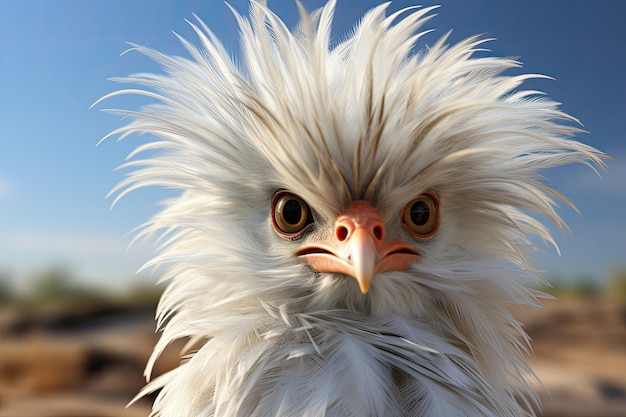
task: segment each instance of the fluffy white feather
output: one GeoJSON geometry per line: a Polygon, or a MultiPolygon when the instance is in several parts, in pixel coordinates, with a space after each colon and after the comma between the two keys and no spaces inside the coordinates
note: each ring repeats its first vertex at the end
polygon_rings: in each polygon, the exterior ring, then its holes
{"type": "Polygon", "coordinates": [[[346,39],[333,45],[330,34],[335,2],[331,2],[311,15],[301,10],[301,24],[292,32],[263,3],[251,2],[249,19],[236,14],[241,32],[241,61],[238,65],[206,26],[191,24],[199,36],[199,48],[181,39],[191,58],[172,57],[138,45],[134,48],[161,63],[166,74],[141,74],[118,80],[143,87],[110,94],[142,94],[158,101],[138,111],[119,111],[133,121],[111,134],[149,133],[160,139],[138,148],[131,158],[129,177],[114,190],[118,198],[135,188],[155,185],[181,190],[145,227],[139,236],[160,235],[159,254],[148,264],[161,267],[168,285],[158,308],[158,327],[163,333],[145,372],[149,379],[154,361],[172,341],[188,337],[199,347],[178,368],[152,381],[142,393],[158,391],[153,416],[501,416],[533,415],[538,401],[530,386],[534,376],[524,358],[529,346],[523,331],[508,309],[512,305],[537,305],[535,294],[524,285],[541,279],[533,269],[527,252],[532,234],[554,244],[547,228],[533,217],[532,213],[565,227],[555,210],[557,200],[568,201],[543,182],[538,170],[575,162],[603,168],[602,153],[571,138],[579,130],[554,102],[533,91],[518,89],[531,75],[503,75],[520,64],[511,59],[475,56],[484,40],[473,38],[448,46],[445,36],[428,48],[415,52],[432,8],[409,8],[385,17],[387,3],[369,11],[346,39]],[[373,280],[369,294],[361,294],[355,281],[334,273],[315,273],[294,256],[294,242],[281,239],[272,229],[269,212],[272,195],[281,188],[295,192],[315,210],[319,224],[328,225],[352,200],[365,199],[377,208],[391,233],[406,233],[394,226],[399,212],[411,197],[435,189],[441,199],[441,226],[431,240],[412,242],[422,257],[402,272],[387,272],[373,280]]]}

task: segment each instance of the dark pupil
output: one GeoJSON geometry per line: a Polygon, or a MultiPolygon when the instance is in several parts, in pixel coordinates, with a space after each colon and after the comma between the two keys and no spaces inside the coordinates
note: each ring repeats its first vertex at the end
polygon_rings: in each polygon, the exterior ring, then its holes
{"type": "Polygon", "coordinates": [[[410,214],[411,220],[414,224],[419,226],[424,225],[428,221],[429,217],[429,209],[426,203],[422,202],[417,202],[412,205],[410,214]]]}
{"type": "Polygon", "coordinates": [[[301,220],[302,214],[302,210],[301,205],[297,200],[293,200],[293,199],[286,202],[283,208],[283,216],[286,222],[292,225],[298,224],[301,220]]]}

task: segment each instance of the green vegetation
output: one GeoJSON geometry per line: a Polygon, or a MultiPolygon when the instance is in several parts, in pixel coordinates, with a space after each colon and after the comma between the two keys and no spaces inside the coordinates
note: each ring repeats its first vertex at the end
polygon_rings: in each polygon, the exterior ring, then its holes
{"type": "Polygon", "coordinates": [[[552,277],[548,278],[550,285],[549,287],[542,287],[541,290],[557,297],[569,296],[580,297],[597,297],[603,294],[603,289],[600,282],[592,277],[583,275],[573,279],[569,278],[567,279],[560,277],[552,277]]]}
{"type": "Polygon", "coordinates": [[[613,298],[621,300],[626,302],[626,269],[620,268],[614,268],[609,274],[607,286],[607,295],[613,298]]]}
{"type": "MultiPolygon", "coordinates": [[[[37,272],[33,277],[32,284],[26,293],[20,293],[13,288],[10,274],[6,271],[0,270],[0,305],[12,304],[25,306],[47,304],[121,304],[137,306],[152,305],[156,304],[162,292],[162,288],[152,284],[138,283],[121,291],[95,287],[81,284],[81,280],[76,279],[68,268],[56,266],[37,272]]],[[[626,301],[626,268],[615,268],[609,275],[606,280],[601,281],[591,276],[582,275],[573,279],[556,276],[547,277],[551,286],[542,286],[537,289],[560,298],[570,297],[583,298],[595,298],[606,297],[626,301]]]]}
{"type": "Polygon", "coordinates": [[[8,273],[0,271],[0,305],[13,305],[26,307],[34,305],[65,304],[119,304],[139,306],[156,304],[163,289],[155,285],[137,284],[121,291],[95,287],[82,284],[76,279],[68,268],[58,266],[54,266],[33,274],[32,283],[25,293],[16,292],[11,283],[12,281],[8,273]]]}
{"type": "Polygon", "coordinates": [[[11,285],[10,275],[4,271],[0,271],[0,304],[5,303],[15,298],[15,294],[12,286],[11,285]]]}
{"type": "Polygon", "coordinates": [[[547,279],[549,286],[541,286],[537,288],[542,291],[559,298],[600,298],[605,297],[622,300],[626,302],[626,269],[615,269],[606,280],[602,281],[592,276],[586,275],[582,275],[575,277],[548,276],[547,279]]]}

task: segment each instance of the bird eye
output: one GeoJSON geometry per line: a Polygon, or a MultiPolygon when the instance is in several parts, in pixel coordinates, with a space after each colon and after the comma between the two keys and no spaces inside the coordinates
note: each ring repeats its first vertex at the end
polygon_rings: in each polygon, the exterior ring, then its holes
{"type": "Polygon", "coordinates": [[[425,193],[410,201],[403,210],[402,215],[402,223],[405,229],[411,233],[416,237],[420,239],[425,239],[431,237],[437,230],[439,226],[439,200],[433,193],[425,193]]]}
{"type": "Polygon", "coordinates": [[[291,193],[284,191],[280,191],[273,196],[272,205],[272,221],[275,231],[279,234],[289,239],[294,239],[300,236],[313,222],[311,211],[307,203],[299,197],[291,193]]]}

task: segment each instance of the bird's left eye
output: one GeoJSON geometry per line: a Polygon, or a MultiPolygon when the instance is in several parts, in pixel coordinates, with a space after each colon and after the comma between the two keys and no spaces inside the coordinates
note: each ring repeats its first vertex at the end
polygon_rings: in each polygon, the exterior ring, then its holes
{"type": "Polygon", "coordinates": [[[429,238],[435,234],[439,226],[439,201],[436,195],[432,193],[424,193],[409,202],[402,211],[402,223],[405,229],[419,239],[425,239],[429,238]]]}
{"type": "Polygon", "coordinates": [[[313,222],[311,211],[307,203],[301,198],[296,195],[286,191],[280,191],[274,195],[272,202],[272,223],[276,232],[283,237],[290,239],[295,239],[305,232],[313,222]]]}

